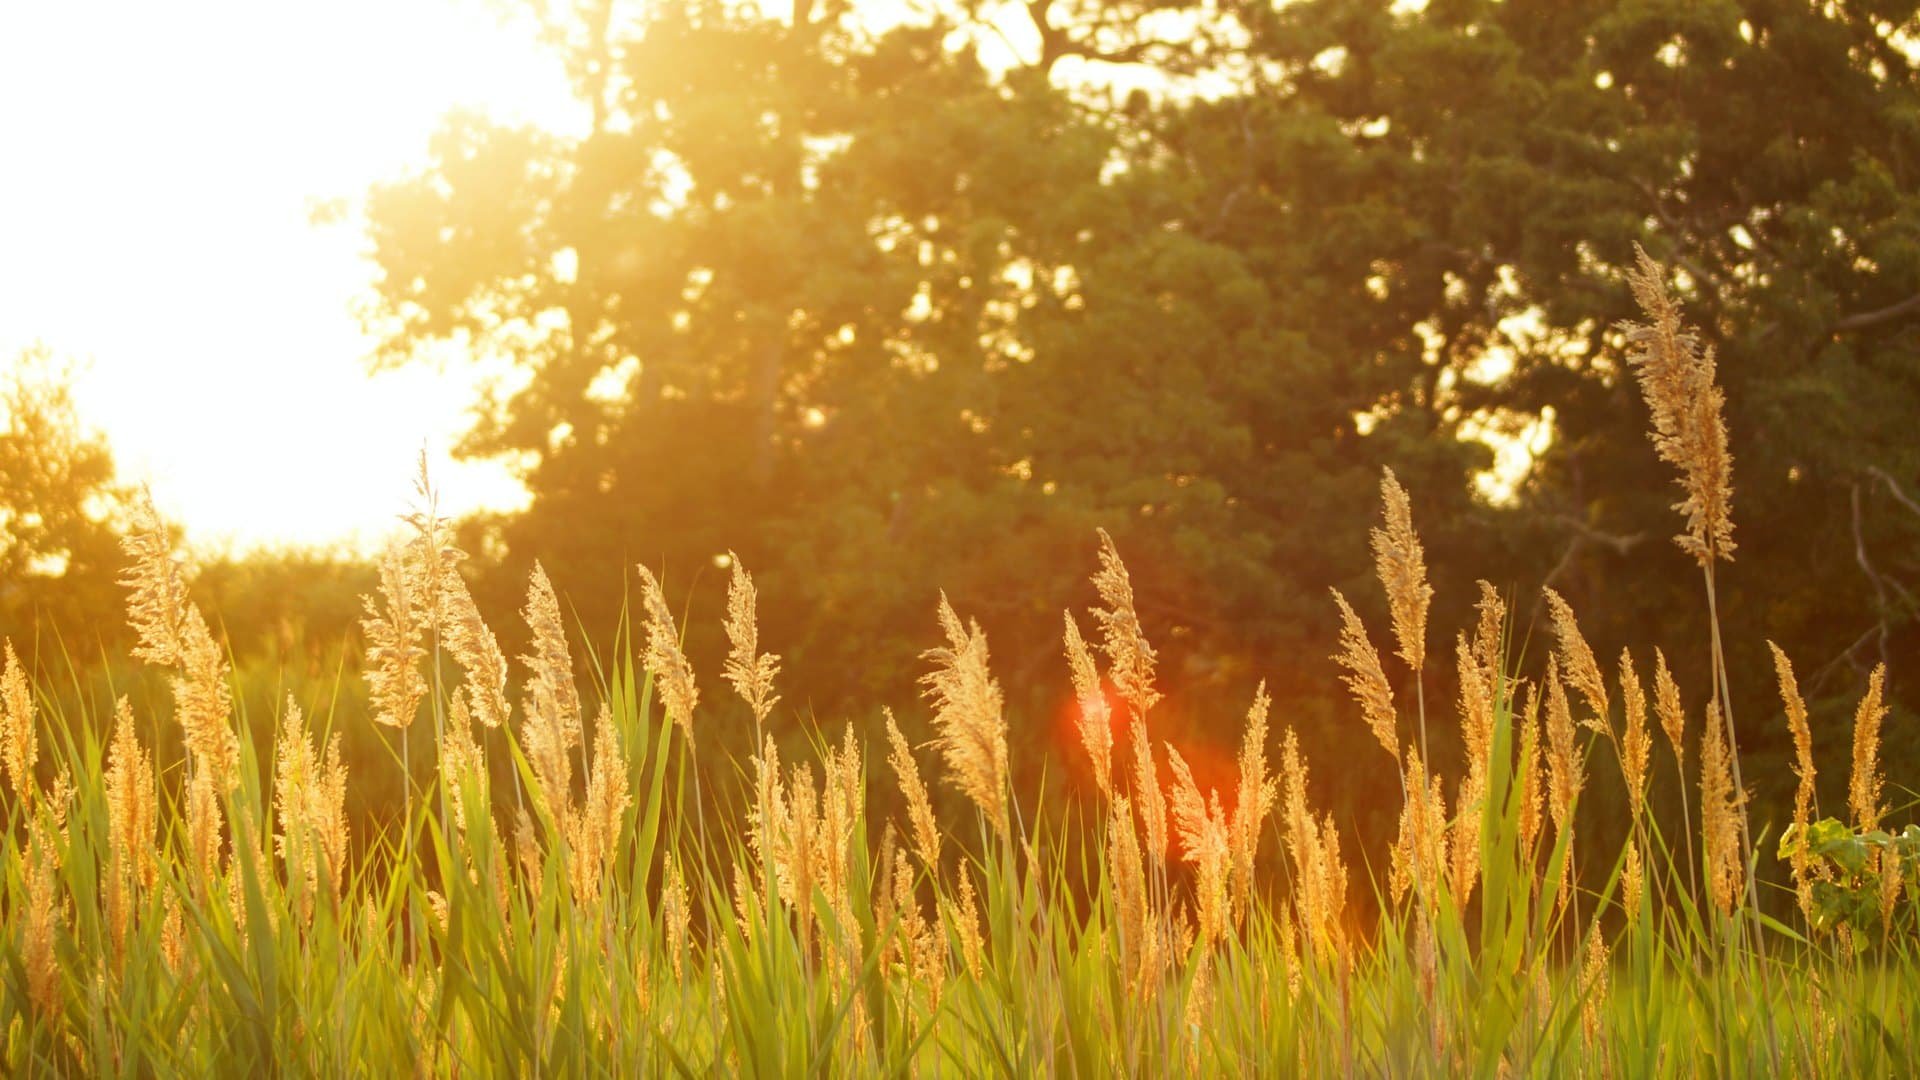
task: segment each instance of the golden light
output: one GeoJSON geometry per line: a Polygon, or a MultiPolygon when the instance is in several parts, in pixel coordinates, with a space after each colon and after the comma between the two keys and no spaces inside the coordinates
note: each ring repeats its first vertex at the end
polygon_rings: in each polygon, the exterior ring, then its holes
{"type": "Polygon", "coordinates": [[[342,0],[319,8],[195,0],[173,5],[0,5],[0,362],[37,340],[84,363],[76,393],[83,421],[107,432],[126,478],[150,482],[164,514],[185,523],[196,543],[364,542],[388,530],[407,501],[413,459],[426,444],[449,511],[514,504],[525,496],[502,468],[451,464],[447,452],[465,426],[477,374],[458,364],[443,373],[423,368],[369,377],[362,362],[370,348],[351,309],[371,276],[355,219],[321,229],[309,221],[318,201],[354,197],[419,160],[437,120],[453,107],[476,108],[501,119],[565,129],[580,123],[561,72],[527,27],[501,25],[493,5],[455,0],[342,0]]]}

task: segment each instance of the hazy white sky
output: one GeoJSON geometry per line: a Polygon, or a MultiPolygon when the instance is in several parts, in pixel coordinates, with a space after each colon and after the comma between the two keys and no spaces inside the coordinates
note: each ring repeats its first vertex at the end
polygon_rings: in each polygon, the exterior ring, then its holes
{"type": "Polygon", "coordinates": [[[507,119],[566,124],[570,111],[562,75],[523,29],[500,27],[487,5],[470,0],[337,0],[321,5],[204,1],[114,4],[0,1],[0,364],[37,340],[86,364],[77,391],[83,421],[108,432],[125,477],[150,482],[163,513],[186,524],[194,543],[371,540],[386,532],[406,503],[415,455],[426,444],[450,510],[515,503],[519,489],[500,469],[449,466],[446,451],[465,426],[472,378],[420,368],[368,378],[363,360],[370,349],[349,307],[371,280],[356,222],[320,229],[307,223],[312,200],[361,194],[368,184],[418,162],[439,116],[460,104],[507,119]]]}

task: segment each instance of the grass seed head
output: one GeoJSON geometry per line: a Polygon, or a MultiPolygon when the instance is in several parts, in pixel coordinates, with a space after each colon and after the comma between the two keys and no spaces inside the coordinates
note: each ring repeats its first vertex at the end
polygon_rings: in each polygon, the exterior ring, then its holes
{"type": "Polygon", "coordinates": [[[1399,645],[1398,654],[1416,673],[1424,668],[1426,622],[1433,591],[1428,582],[1423,548],[1412,525],[1410,499],[1389,467],[1383,470],[1381,485],[1384,525],[1371,530],[1371,542],[1378,576],[1388,598],[1394,632],[1399,645]]]}

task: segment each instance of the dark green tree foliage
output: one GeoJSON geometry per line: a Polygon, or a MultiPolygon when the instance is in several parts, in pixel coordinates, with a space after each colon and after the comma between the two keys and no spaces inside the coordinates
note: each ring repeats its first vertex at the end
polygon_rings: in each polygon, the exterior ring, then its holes
{"type": "MultiPolygon", "coordinates": [[[[622,600],[606,586],[637,559],[666,569],[670,595],[692,605],[695,662],[717,663],[718,554],[736,549],[760,579],[767,638],[789,657],[790,701],[829,717],[910,695],[938,584],[985,623],[1028,740],[1053,738],[1066,696],[1057,640],[1059,608],[1086,604],[1094,525],[1112,530],[1133,570],[1149,633],[1163,647],[1168,735],[1235,712],[1261,675],[1312,749],[1329,749],[1359,721],[1333,690],[1328,583],[1341,585],[1385,633],[1365,550],[1380,464],[1392,464],[1412,492],[1437,584],[1435,656],[1484,576],[1517,593],[1523,641],[1543,579],[1567,593],[1603,656],[1628,643],[1666,648],[1696,708],[1704,698],[1706,641],[1697,568],[1669,545],[1677,490],[1653,453],[1616,325],[1634,314],[1621,272],[1637,241],[1680,270],[1680,295],[1719,359],[1734,439],[1738,560],[1720,579],[1745,750],[1764,759],[1786,746],[1761,642],[1772,636],[1796,657],[1812,691],[1844,705],[1864,664],[1913,654],[1920,573],[1920,448],[1907,429],[1920,411],[1920,258],[1913,179],[1919,133],[1911,5],[1437,0],[1418,13],[1355,0],[1197,10],[1161,4],[1033,3],[1039,50],[1002,72],[957,45],[997,37],[967,10],[878,34],[843,7],[805,7],[796,21],[700,1],[654,5],[638,23],[597,17],[549,22],[591,123],[570,138],[456,119],[435,141],[428,167],[370,195],[385,362],[404,363],[449,343],[516,357],[530,381],[484,405],[466,450],[519,462],[536,501],[529,515],[470,523],[470,548],[490,554],[489,607],[514,610],[532,558],[542,559],[590,633],[607,634],[622,600]],[[1552,439],[1499,508],[1474,487],[1492,457],[1477,434],[1513,435],[1546,414],[1552,439]]],[[[1359,779],[1342,789],[1351,806],[1397,802],[1359,779]]]]}
{"type": "MultiPolygon", "coordinates": [[[[0,382],[0,525],[0,635],[14,639],[24,656],[38,637],[81,627],[92,627],[100,613],[115,610],[119,549],[115,522],[126,493],[117,482],[111,454],[103,437],[80,425],[71,395],[71,369],[43,348],[33,348],[13,358],[0,382]]],[[[102,639],[90,637],[66,642],[86,653],[102,639]]],[[[107,640],[117,639],[117,619],[98,630],[107,640]]]]}

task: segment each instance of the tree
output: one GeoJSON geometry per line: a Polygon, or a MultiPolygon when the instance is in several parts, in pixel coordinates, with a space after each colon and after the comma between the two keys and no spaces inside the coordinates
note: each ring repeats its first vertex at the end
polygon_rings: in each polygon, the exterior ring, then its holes
{"type": "MultiPolygon", "coordinates": [[[[37,633],[85,634],[68,642],[76,644],[92,641],[101,612],[119,611],[116,578],[121,565],[117,523],[127,491],[117,483],[111,453],[103,437],[81,426],[71,395],[71,368],[42,346],[18,354],[0,384],[0,410],[6,424],[0,431],[0,636],[30,641],[37,633]]],[[[117,617],[99,625],[118,627],[117,617]]]]}

